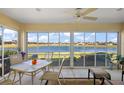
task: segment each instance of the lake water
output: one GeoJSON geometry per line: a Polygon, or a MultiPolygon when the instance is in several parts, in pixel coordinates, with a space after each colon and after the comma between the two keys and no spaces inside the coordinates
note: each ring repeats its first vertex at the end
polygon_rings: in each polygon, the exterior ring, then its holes
{"type": "MultiPolygon", "coordinates": [[[[70,47],[68,46],[59,46],[61,47],[57,46],[49,46],[51,47],[43,46],[39,46],[41,47],[36,47],[38,48],[34,47],[28,48],[28,51],[29,53],[34,52],[40,53],[41,52],[69,52],[70,51],[70,47]]],[[[107,52],[105,51],[112,52],[116,52],[117,50],[117,48],[101,48],[87,47],[83,47],[77,46],[79,47],[74,47],[74,51],[77,52],[107,52]]]]}

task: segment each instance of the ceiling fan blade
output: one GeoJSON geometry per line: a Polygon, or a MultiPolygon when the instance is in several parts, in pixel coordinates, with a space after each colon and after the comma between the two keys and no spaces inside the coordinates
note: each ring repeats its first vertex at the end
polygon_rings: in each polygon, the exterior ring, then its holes
{"type": "Polygon", "coordinates": [[[82,11],[81,16],[85,16],[88,15],[88,14],[93,12],[97,10],[97,8],[90,8],[86,9],[83,13],[82,11]]]}
{"type": "Polygon", "coordinates": [[[95,17],[86,16],[82,18],[85,19],[94,21],[98,19],[99,18],[95,17]]]}

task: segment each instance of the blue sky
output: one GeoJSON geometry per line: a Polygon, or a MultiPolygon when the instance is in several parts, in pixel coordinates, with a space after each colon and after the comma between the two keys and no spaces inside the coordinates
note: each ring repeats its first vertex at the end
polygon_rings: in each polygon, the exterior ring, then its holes
{"type": "Polygon", "coordinates": [[[11,41],[19,39],[18,38],[18,32],[13,30],[8,29],[4,29],[4,41],[11,41]]]}
{"type": "MultiPolygon", "coordinates": [[[[38,40],[37,35],[37,33],[28,33],[28,41],[31,42],[38,42],[36,41],[43,42],[48,42],[48,37],[48,33],[40,33],[38,34],[39,38],[38,40]]],[[[7,41],[17,40],[17,32],[13,30],[7,29],[5,29],[4,32],[4,40],[7,41]]],[[[70,42],[70,33],[68,32],[61,32],[60,35],[60,42],[70,42]]],[[[84,33],[82,32],[76,32],[78,33],[74,33],[74,41],[77,42],[84,42],[84,33]]],[[[87,32],[86,34],[85,32],[85,41],[88,42],[94,42],[95,40],[95,33],[91,32],[87,32]]],[[[49,40],[50,40],[49,42],[59,42],[59,33],[49,33],[49,40]]],[[[100,33],[96,33],[96,41],[105,42],[106,40],[106,33],[102,33],[102,32],[100,33]]],[[[107,33],[107,37],[108,35],[107,40],[109,41],[116,42],[117,40],[117,33],[113,33],[115,32],[111,33],[107,33]]]]}
{"type": "MultiPolygon", "coordinates": [[[[70,42],[70,33],[68,32],[64,32],[60,33],[60,42],[70,42]]],[[[88,42],[95,42],[95,33],[92,33],[88,32],[86,33],[85,34],[85,41],[88,42]]],[[[74,33],[74,41],[77,42],[83,42],[84,40],[84,33],[79,33],[81,32],[77,33],[74,33]]],[[[49,42],[59,42],[59,33],[50,33],[49,35],[49,39],[50,41],[49,42]]],[[[106,40],[106,33],[96,33],[96,41],[105,42],[106,40]]],[[[116,42],[117,40],[117,33],[113,33],[115,32],[111,33],[107,33],[107,37],[108,35],[107,40],[109,41],[116,42]]],[[[39,42],[48,42],[48,37],[48,33],[39,33],[39,42]]],[[[28,37],[29,35],[28,40],[29,42],[34,41],[32,42],[37,42],[37,33],[28,33],[28,37]]]]}

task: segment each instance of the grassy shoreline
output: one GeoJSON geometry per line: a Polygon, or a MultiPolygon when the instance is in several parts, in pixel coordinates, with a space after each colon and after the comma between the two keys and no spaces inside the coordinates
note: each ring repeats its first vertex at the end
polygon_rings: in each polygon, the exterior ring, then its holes
{"type": "MultiPolygon", "coordinates": [[[[78,52],[75,54],[74,52],[74,57],[77,57],[75,58],[83,56],[88,56],[89,54],[89,56],[97,54],[98,55],[104,55],[111,54],[111,52],[102,53],[100,54],[89,52],[78,52]]],[[[70,57],[70,53],[68,52],[60,52],[62,53],[57,52],[53,52],[53,58],[60,58],[64,56],[67,58],[70,57]]],[[[46,55],[48,55],[48,52],[44,53],[46,52],[42,53],[28,53],[29,58],[30,57],[34,54],[37,54],[38,56],[38,58],[45,58],[46,55]]],[[[51,52],[50,51],[50,53],[51,53],[51,52]]],[[[116,53],[115,52],[115,54],[116,54],[116,53]]]]}
{"type": "MultiPolygon", "coordinates": [[[[94,46],[98,48],[107,48],[105,47],[107,46],[101,45],[95,45],[97,46],[93,45],[76,45],[74,44],[75,47],[94,47],[94,46]]],[[[29,43],[28,48],[37,47],[46,47],[44,46],[48,47],[48,45],[49,44],[42,45],[44,44],[40,45],[34,44],[30,44],[29,43]]],[[[4,44],[4,47],[7,48],[16,48],[18,46],[15,44],[4,44]]],[[[110,48],[116,48],[116,45],[108,45],[107,47],[110,48]]],[[[61,44],[61,46],[65,46],[70,46],[70,44],[66,44],[66,45],[65,44],[61,44]]],[[[50,44],[49,46],[55,46],[55,47],[59,46],[59,44],[57,45],[53,44],[53,45],[50,44]]],[[[0,47],[1,47],[1,46],[0,45],[0,47]]]]}

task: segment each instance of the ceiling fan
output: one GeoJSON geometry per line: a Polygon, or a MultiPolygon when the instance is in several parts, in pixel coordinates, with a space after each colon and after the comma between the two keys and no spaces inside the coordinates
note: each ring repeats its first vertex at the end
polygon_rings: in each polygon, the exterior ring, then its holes
{"type": "Polygon", "coordinates": [[[75,14],[76,18],[82,18],[86,20],[96,21],[98,18],[93,16],[89,16],[89,14],[97,10],[97,8],[89,8],[85,9],[81,8],[77,8],[76,9],[75,8],[76,12],[75,14]]]}

